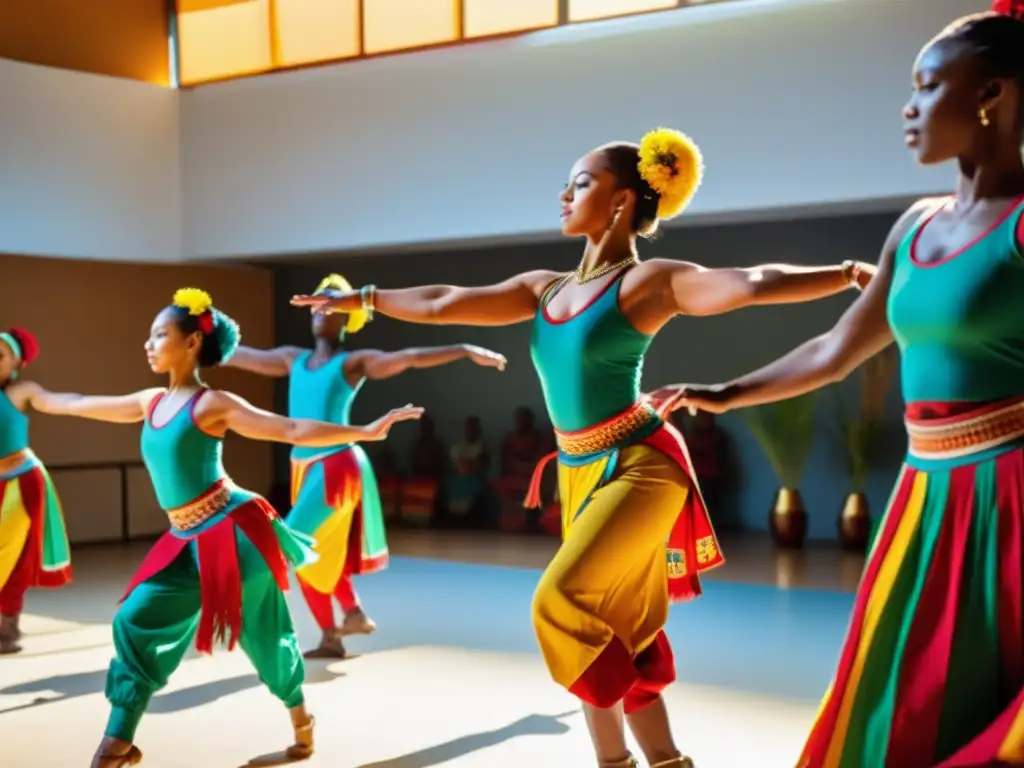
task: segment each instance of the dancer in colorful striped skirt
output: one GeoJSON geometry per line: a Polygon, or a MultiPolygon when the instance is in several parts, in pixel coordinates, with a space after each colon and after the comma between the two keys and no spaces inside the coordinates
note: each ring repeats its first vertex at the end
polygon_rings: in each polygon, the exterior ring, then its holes
{"type": "Polygon", "coordinates": [[[836,674],[798,763],[799,768],[971,768],[1024,765],[1024,163],[1021,158],[1024,53],[1024,3],[1016,3],[1016,13],[985,13],[960,19],[925,46],[913,70],[914,91],[904,113],[907,144],[925,165],[956,159],[959,171],[955,196],[919,201],[898,221],[884,246],[877,278],[833,329],[761,370],[720,386],[667,388],[658,396],[714,413],[786,398],[836,382],[895,340],[900,348],[909,447],[906,460],[868,559],[836,674]]]}
{"type": "Polygon", "coordinates": [[[20,378],[21,371],[37,357],[38,345],[34,336],[24,329],[13,328],[0,333],[0,654],[19,653],[21,634],[19,623],[27,590],[32,587],[57,588],[71,581],[70,552],[60,502],[52,481],[45,468],[29,447],[29,420],[25,413],[35,385],[20,378]]]}
{"type": "Polygon", "coordinates": [[[181,289],[154,320],[145,349],[152,371],[169,376],[168,387],[113,397],[54,394],[35,387],[30,404],[41,412],[76,416],[117,423],[143,423],[141,451],[158,499],[168,515],[172,528],[152,547],[128,588],[112,625],[116,656],[109,669],[105,692],[112,708],[105,734],[93,762],[94,768],[116,768],[141,762],[141,751],[133,744],[136,730],[153,694],[165,685],[193,641],[200,652],[211,653],[216,641],[240,645],[255,667],[260,679],[290,711],[295,739],[287,754],[295,760],[313,753],[313,719],[306,711],[303,694],[304,666],[283,592],[287,589],[289,563],[300,566],[315,560],[311,540],[290,530],[262,497],[233,485],[222,464],[223,437],[229,430],[249,438],[325,448],[343,442],[384,439],[393,422],[418,418],[422,410],[406,406],[364,427],[335,425],[320,421],[287,418],[259,410],[233,394],[207,388],[200,376],[200,368],[219,364],[236,346],[240,332],[232,320],[213,307],[210,296],[196,289],[181,289]]]}
{"type": "MultiPolygon", "coordinates": [[[[365,614],[350,577],[386,569],[389,557],[381,502],[374,471],[364,451],[358,445],[344,444],[324,449],[295,446],[292,450],[292,509],[286,521],[292,529],[313,537],[319,560],[298,570],[298,580],[307,603],[323,634],[319,647],[306,655],[315,658],[344,658],[343,635],[372,633],[377,625],[365,614]],[[344,616],[341,626],[336,626],[332,597],[338,601],[344,616]]],[[[410,369],[435,367],[464,359],[503,371],[506,363],[504,356],[472,345],[412,348],[391,352],[367,349],[348,352],[343,348],[346,337],[361,330],[370,318],[367,312],[360,310],[345,314],[329,315],[314,313],[312,319],[313,350],[290,346],[264,350],[241,346],[224,364],[266,376],[289,377],[289,415],[295,418],[313,418],[347,426],[354,399],[366,380],[388,379],[410,369]]],[[[343,276],[333,274],[322,280],[315,293],[352,290],[343,276]]]]}
{"type": "MultiPolygon", "coordinates": [[[[664,768],[693,766],[675,745],[661,692],[676,676],[672,652],[664,632],[670,602],[700,595],[699,574],[724,562],[680,435],[639,395],[643,359],[657,331],[679,314],[709,315],[756,304],[798,302],[836,294],[869,277],[872,268],[851,263],[836,267],[804,268],[774,265],[748,269],[706,269],[691,263],[662,259],[640,262],[636,249],[636,236],[653,233],[659,220],[679,214],[698,187],[703,167],[698,149],[685,135],[663,129],[650,133],[640,144],[614,143],[596,149],[577,161],[561,199],[563,233],[587,240],[582,262],[573,273],[533,271],[489,287],[463,288],[442,285],[379,291],[373,286],[329,296],[295,297],[293,303],[327,312],[377,311],[408,322],[492,326],[533,322],[531,350],[556,435],[564,543],[541,578],[533,601],[533,623],[545,661],[554,680],[582,700],[598,761],[603,766],[636,766],[624,740],[625,719],[650,763],[664,768]]],[[[539,468],[527,503],[539,502],[539,468]]]]}

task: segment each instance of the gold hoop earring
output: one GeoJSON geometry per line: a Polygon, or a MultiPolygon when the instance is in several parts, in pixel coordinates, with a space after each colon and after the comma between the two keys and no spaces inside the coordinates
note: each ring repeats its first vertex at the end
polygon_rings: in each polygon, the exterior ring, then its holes
{"type": "Polygon", "coordinates": [[[990,119],[987,110],[983,107],[979,109],[978,115],[980,122],[983,127],[988,127],[990,124],[990,119]]]}

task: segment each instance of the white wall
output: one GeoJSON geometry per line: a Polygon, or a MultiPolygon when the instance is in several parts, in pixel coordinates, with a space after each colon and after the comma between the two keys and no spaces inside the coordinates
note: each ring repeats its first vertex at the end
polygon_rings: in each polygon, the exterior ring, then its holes
{"type": "Polygon", "coordinates": [[[0,217],[0,252],[80,258],[146,261],[178,260],[182,257],[181,238],[179,126],[179,94],[172,90],[129,80],[55,69],[0,59],[0,217]]]}
{"type": "Polygon", "coordinates": [[[825,205],[839,211],[873,200],[933,193],[950,183],[949,169],[917,169],[903,146],[899,112],[909,92],[911,64],[919,47],[955,17],[986,8],[984,0],[739,0],[647,16],[548,31],[503,41],[364,61],[202,87],[182,94],[184,249],[192,257],[240,256],[288,252],[355,249],[544,233],[556,225],[556,196],[578,154],[601,142],[621,138],[638,139],[646,129],[665,123],[691,133],[704,149],[710,174],[691,211],[708,216],[825,205]]]}

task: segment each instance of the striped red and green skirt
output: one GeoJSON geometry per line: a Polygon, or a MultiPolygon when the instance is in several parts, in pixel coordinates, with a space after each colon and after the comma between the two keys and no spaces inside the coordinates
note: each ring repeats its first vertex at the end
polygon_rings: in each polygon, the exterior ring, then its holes
{"type": "Polygon", "coordinates": [[[984,766],[1024,766],[1024,399],[987,405],[911,404],[906,412],[910,449],[867,561],[834,681],[823,701],[797,768],[980,768],[984,766]]]}

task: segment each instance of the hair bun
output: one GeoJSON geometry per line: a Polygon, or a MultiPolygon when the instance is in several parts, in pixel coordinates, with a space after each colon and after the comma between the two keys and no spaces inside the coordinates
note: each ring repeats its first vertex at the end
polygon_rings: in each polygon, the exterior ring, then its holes
{"type": "MultiPolygon", "coordinates": [[[[348,292],[353,291],[352,285],[341,274],[333,273],[324,278],[319,284],[314,292],[314,295],[331,290],[341,292],[348,292]]],[[[366,310],[359,309],[348,313],[345,329],[346,333],[355,333],[361,330],[371,318],[366,310]]]]}
{"type": "Polygon", "coordinates": [[[236,321],[218,309],[212,309],[213,324],[212,337],[219,352],[218,364],[230,359],[236,351],[241,339],[241,332],[240,327],[236,321]]]}
{"type": "Polygon", "coordinates": [[[995,0],[992,4],[992,11],[996,13],[1012,17],[1020,20],[1024,20],[1024,0],[995,0]]]}
{"type": "Polygon", "coordinates": [[[27,365],[33,362],[37,358],[39,351],[39,345],[35,336],[28,330],[18,327],[11,327],[8,332],[17,342],[21,349],[21,359],[22,365],[27,365]]]}
{"type": "Polygon", "coordinates": [[[667,128],[658,128],[645,135],[640,143],[638,168],[641,176],[659,196],[657,215],[659,219],[670,219],[680,214],[692,199],[702,182],[704,167],[701,151],[694,141],[686,134],[667,128]]]}

